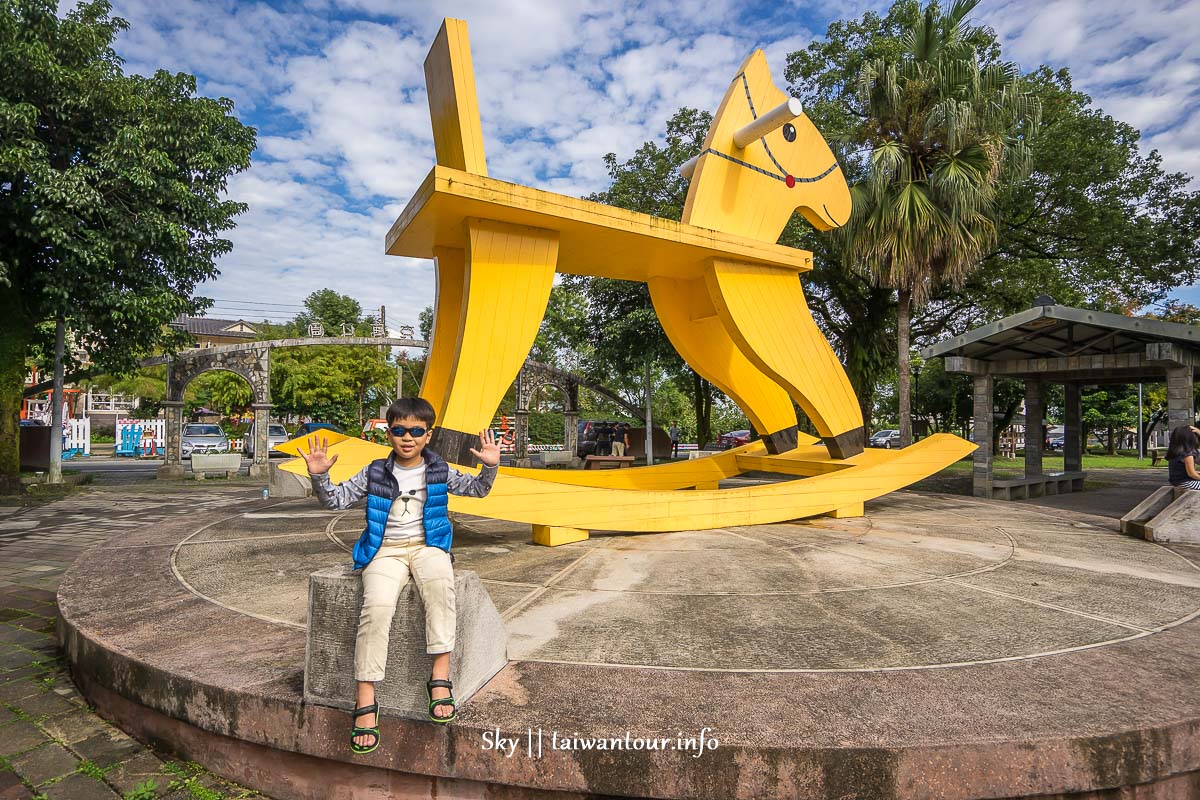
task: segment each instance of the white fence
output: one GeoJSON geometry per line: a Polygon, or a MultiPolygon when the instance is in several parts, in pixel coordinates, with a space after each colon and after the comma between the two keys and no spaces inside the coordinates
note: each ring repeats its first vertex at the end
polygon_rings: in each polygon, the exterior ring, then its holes
{"type": "Polygon", "coordinates": [[[165,419],[160,418],[147,420],[123,419],[117,421],[115,438],[118,446],[122,440],[122,431],[133,426],[141,426],[143,439],[147,430],[152,432],[156,451],[161,449],[165,450],[165,419]]]}
{"type": "Polygon", "coordinates": [[[83,455],[90,455],[91,451],[90,442],[90,418],[64,420],[64,426],[65,434],[63,446],[63,451],[74,450],[83,455]]]}

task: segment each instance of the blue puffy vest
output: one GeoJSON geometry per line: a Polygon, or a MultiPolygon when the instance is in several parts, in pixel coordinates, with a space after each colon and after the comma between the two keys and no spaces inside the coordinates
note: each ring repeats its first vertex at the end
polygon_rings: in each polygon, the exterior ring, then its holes
{"type": "MultiPolygon", "coordinates": [[[[394,453],[385,458],[373,461],[368,468],[368,492],[366,512],[366,527],[353,549],[355,569],[362,569],[370,562],[381,546],[391,507],[400,490],[392,471],[395,459],[394,453]]],[[[426,466],[425,475],[427,494],[422,517],[426,545],[450,552],[453,531],[448,515],[448,495],[447,482],[449,471],[447,463],[432,451],[426,449],[421,452],[426,466]]]]}

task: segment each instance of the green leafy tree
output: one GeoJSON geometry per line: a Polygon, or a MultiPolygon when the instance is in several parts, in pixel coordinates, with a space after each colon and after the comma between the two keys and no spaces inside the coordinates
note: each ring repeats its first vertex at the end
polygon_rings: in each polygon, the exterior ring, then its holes
{"type": "Polygon", "coordinates": [[[1025,309],[1038,294],[1049,294],[1062,304],[1128,312],[1163,299],[1175,287],[1195,282],[1200,275],[1200,242],[1194,232],[1200,228],[1200,194],[1188,191],[1189,175],[1164,172],[1158,152],[1141,154],[1138,131],[1091,106],[1091,98],[1073,89],[1069,72],[1042,66],[1022,78],[1022,87],[1039,101],[1042,112],[1037,138],[1031,143],[1031,168],[1028,180],[1006,183],[998,199],[1000,227],[994,244],[968,282],[965,291],[993,318],[1025,309]]]}
{"type": "Polygon", "coordinates": [[[1137,407],[1136,387],[1125,385],[1108,385],[1094,391],[1081,394],[1083,438],[1086,443],[1091,434],[1103,435],[1107,455],[1114,455],[1126,428],[1136,429],[1137,407]]]}
{"type": "MultiPolygon", "coordinates": [[[[669,378],[691,399],[697,437],[706,442],[710,436],[712,405],[719,391],[682,361],[667,338],[654,311],[645,284],[602,278],[565,276],[563,286],[584,296],[587,300],[584,369],[589,378],[621,387],[642,386],[647,359],[652,363],[652,371],[669,378]]],[[[674,220],[681,219],[689,184],[678,174],[681,165],[699,152],[711,120],[709,113],[683,107],[668,121],[664,146],[646,141],[628,161],[619,161],[614,153],[605,158],[612,182],[610,188],[587,199],[674,220]]]]}
{"type": "Polygon", "coordinates": [[[997,61],[985,64],[974,42],[981,36],[965,19],[979,0],[956,0],[946,13],[932,3],[902,38],[903,51],[899,58],[882,57],[865,63],[857,81],[857,94],[867,115],[855,134],[856,142],[871,147],[869,175],[853,187],[854,213],[843,231],[848,248],[862,260],[877,284],[897,290],[897,390],[902,447],[911,443],[910,321],[913,305],[922,305],[938,286],[960,287],[997,238],[998,186],[1027,172],[1030,156],[1026,140],[1036,129],[1040,112],[1037,101],[1022,89],[1015,66],[997,61]]]}
{"type": "Polygon", "coordinates": [[[297,316],[293,322],[299,328],[302,335],[307,335],[307,327],[313,323],[323,324],[325,336],[340,336],[343,324],[358,327],[364,321],[360,303],[349,296],[343,295],[331,289],[325,288],[311,294],[304,301],[306,310],[297,316]]]}
{"type": "Polygon", "coordinates": [[[433,306],[427,306],[420,312],[418,320],[420,334],[423,340],[428,341],[432,338],[433,327],[435,319],[433,306]]]}
{"type": "Polygon", "coordinates": [[[12,0],[0,6],[0,320],[0,492],[18,488],[19,446],[17,419],[23,385],[25,359],[41,322],[61,321],[102,371],[125,373],[157,348],[182,346],[184,337],[164,327],[179,314],[197,314],[207,303],[192,296],[196,285],[217,274],[213,261],[232,247],[223,237],[245,205],[224,198],[228,175],[248,167],[256,135],[233,116],[231,100],[196,97],[193,76],[159,71],[153,77],[125,76],[112,45],[115,35],[128,27],[103,0],[86,1],[61,18],[52,0],[12,0]]]}
{"type": "MultiPolygon", "coordinates": [[[[348,429],[360,428],[367,417],[373,417],[378,407],[394,399],[397,366],[389,361],[385,350],[370,346],[331,345],[276,349],[271,356],[272,403],[279,414],[304,416],[314,420],[333,421],[348,429]]],[[[324,325],[326,335],[340,335],[342,324],[350,325],[357,336],[369,336],[374,316],[363,316],[359,302],[332,289],[323,289],[309,295],[304,302],[305,310],[283,326],[263,325],[259,327],[259,340],[307,336],[308,325],[316,321],[324,325]]]]}

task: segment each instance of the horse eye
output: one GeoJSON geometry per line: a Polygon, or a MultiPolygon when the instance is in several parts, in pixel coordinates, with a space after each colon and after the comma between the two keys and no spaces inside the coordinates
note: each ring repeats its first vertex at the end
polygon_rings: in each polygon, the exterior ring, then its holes
{"type": "Polygon", "coordinates": [[[790,123],[786,123],[782,129],[783,136],[787,142],[793,142],[796,138],[796,128],[790,123]]]}

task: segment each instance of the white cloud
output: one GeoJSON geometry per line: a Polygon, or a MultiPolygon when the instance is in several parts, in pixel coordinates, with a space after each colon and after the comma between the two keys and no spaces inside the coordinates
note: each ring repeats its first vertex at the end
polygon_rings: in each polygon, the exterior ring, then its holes
{"type": "MultiPolygon", "coordinates": [[[[754,47],[763,47],[780,86],[786,54],[804,47],[830,16],[852,17],[886,9],[888,2],[795,0],[766,7],[729,0],[650,0],[622,5],[605,0],[407,0],[312,0],[281,7],[246,0],[115,0],[115,12],[133,23],[118,45],[130,71],[148,72],[159,67],[198,74],[201,92],[234,98],[238,114],[260,127],[253,168],[230,182],[230,195],[252,206],[232,235],[236,250],[221,261],[222,276],[205,289],[207,295],[292,304],[326,285],[355,297],[367,307],[386,303],[391,325],[415,324],[420,309],[434,301],[431,263],[383,256],[383,236],[434,160],[422,62],[444,15],[468,20],[489,171],[494,177],[572,195],[588,194],[606,186],[605,153],[628,157],[643,141],[661,136],[668,118],[682,105],[714,110],[737,66],[754,47]]],[[[1198,3],[1156,1],[1128,6],[1110,0],[1011,0],[976,12],[1003,36],[1008,54],[1028,68],[1042,62],[1070,66],[1078,84],[1109,112],[1145,129],[1147,146],[1162,148],[1168,168],[1200,172],[1200,125],[1183,123],[1196,115],[1198,3]]]]}
{"type": "Polygon", "coordinates": [[[1193,186],[1200,187],[1200,173],[1195,168],[1200,156],[1200,130],[1185,121],[1200,109],[1200,4],[1186,0],[1146,0],[1137,4],[1114,0],[1011,0],[1005,3],[980,6],[979,18],[997,30],[1007,55],[1028,70],[1042,63],[1069,67],[1076,87],[1092,96],[1095,106],[1143,131],[1145,148],[1159,147],[1168,171],[1187,171],[1194,176],[1193,186]]]}

